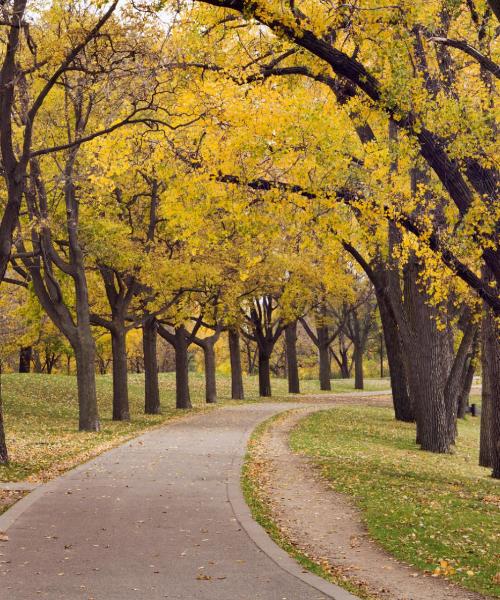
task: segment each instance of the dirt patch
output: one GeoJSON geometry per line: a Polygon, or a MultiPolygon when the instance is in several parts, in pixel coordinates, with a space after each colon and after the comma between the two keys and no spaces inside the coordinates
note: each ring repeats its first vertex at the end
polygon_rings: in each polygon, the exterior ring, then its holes
{"type": "MultiPolygon", "coordinates": [[[[277,421],[264,435],[254,449],[255,460],[259,462],[259,483],[264,497],[267,501],[274,519],[284,536],[303,553],[344,575],[373,596],[385,600],[484,600],[485,596],[465,590],[443,579],[432,577],[397,561],[370,539],[362,523],[361,515],[346,496],[333,491],[309,459],[292,453],[288,441],[290,431],[305,415],[324,408],[317,405],[298,410],[277,421]]],[[[379,396],[365,400],[367,405],[375,404],[379,406],[388,400],[379,396]]],[[[347,398],[335,399],[335,403],[360,403],[360,399],[347,398]]]]}
{"type": "Polygon", "coordinates": [[[14,491],[10,490],[0,490],[0,514],[6,511],[11,506],[23,497],[28,492],[17,490],[14,491]]]}

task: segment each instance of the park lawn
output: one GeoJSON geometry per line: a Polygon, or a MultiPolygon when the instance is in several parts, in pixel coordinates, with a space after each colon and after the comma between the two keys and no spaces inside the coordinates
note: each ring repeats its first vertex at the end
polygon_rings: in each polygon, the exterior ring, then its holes
{"type": "Polygon", "coordinates": [[[472,590],[500,597],[500,485],[489,477],[489,470],[478,466],[479,419],[470,417],[459,425],[459,435],[455,454],[437,455],[420,451],[414,441],[414,425],[394,422],[392,410],[385,408],[341,406],[334,409],[313,414],[304,419],[291,434],[291,446],[294,451],[311,456],[335,490],[348,494],[361,510],[370,535],[395,557],[437,576],[444,576],[472,590]]]}
{"type": "MultiPolygon", "coordinates": [[[[112,422],[111,417],[112,395],[112,379],[110,375],[97,376],[98,398],[102,429],[98,434],[77,432],[78,413],[75,377],[63,375],[9,374],[2,376],[2,386],[5,426],[11,462],[8,466],[0,466],[0,481],[18,481],[26,479],[33,481],[45,481],[144,431],[155,427],[186,413],[175,409],[175,377],[173,373],[160,374],[160,386],[162,414],[157,416],[143,415],[144,376],[140,374],[129,374],[129,387],[131,422],[112,422]]],[[[204,374],[190,373],[190,383],[193,412],[212,409],[204,403],[204,374]]],[[[283,379],[273,379],[273,401],[289,401],[295,398],[287,395],[287,382],[283,379]]],[[[218,390],[221,403],[228,403],[230,396],[230,380],[229,376],[219,375],[218,380],[218,390]]],[[[245,377],[244,383],[247,400],[258,401],[258,382],[256,377],[245,377]]],[[[353,391],[353,380],[332,380],[332,387],[335,392],[353,391]]],[[[367,389],[388,389],[388,380],[367,380],[367,389]]],[[[306,393],[318,393],[319,386],[317,380],[303,381],[303,388],[306,393]]]]}

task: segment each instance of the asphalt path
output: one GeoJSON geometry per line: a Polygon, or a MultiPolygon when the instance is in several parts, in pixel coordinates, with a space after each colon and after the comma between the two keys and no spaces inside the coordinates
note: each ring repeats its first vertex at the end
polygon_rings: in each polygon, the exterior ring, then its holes
{"type": "Polygon", "coordinates": [[[239,479],[248,436],[258,423],[278,412],[292,408],[293,404],[268,403],[225,407],[205,414],[185,418],[153,431],[104,454],[54,481],[38,488],[0,517],[0,531],[6,531],[9,539],[0,543],[0,600],[35,600],[39,598],[54,600],[155,600],[159,599],[184,600],[353,600],[354,596],[306,572],[274,544],[261,528],[251,518],[242,496],[239,479]]]}

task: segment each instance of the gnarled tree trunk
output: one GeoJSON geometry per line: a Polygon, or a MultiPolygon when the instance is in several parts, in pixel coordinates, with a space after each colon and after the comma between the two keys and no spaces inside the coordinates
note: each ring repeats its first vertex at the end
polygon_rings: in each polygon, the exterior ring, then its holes
{"type": "Polygon", "coordinates": [[[234,400],[244,400],[244,393],[241,362],[240,341],[240,337],[238,331],[235,329],[229,329],[228,335],[230,356],[231,372],[231,398],[234,400]]]}
{"type": "Polygon", "coordinates": [[[156,323],[154,317],[147,316],[143,322],[143,352],[144,366],[145,388],[145,414],[160,414],[160,399],[158,379],[157,346],[157,336],[156,323]]]}

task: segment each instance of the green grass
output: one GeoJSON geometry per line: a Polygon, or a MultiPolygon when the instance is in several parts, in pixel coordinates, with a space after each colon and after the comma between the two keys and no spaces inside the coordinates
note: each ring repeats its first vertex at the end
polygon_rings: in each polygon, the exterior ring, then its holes
{"type": "Polygon", "coordinates": [[[326,561],[308,556],[289,541],[286,535],[279,527],[273,518],[271,509],[260,484],[261,474],[265,467],[260,461],[257,448],[261,439],[270,427],[280,419],[286,418],[288,411],[270,418],[256,428],[252,434],[249,442],[242,472],[241,484],[245,500],[250,509],[252,516],[266,531],[274,541],[278,545],[298,562],[305,569],[348,590],[363,600],[375,600],[374,596],[370,595],[364,587],[360,587],[349,580],[341,571],[331,567],[326,561]]]}
{"type": "Polygon", "coordinates": [[[352,497],[361,510],[370,535],[394,556],[425,571],[444,576],[472,590],[500,597],[500,487],[498,482],[490,478],[488,470],[477,466],[478,456],[479,419],[469,418],[459,424],[459,434],[456,452],[450,455],[437,455],[420,451],[414,443],[414,426],[394,422],[391,409],[351,406],[340,407],[316,413],[304,419],[291,434],[292,449],[314,458],[334,489],[352,497]]]}
{"type": "MultiPolygon", "coordinates": [[[[160,425],[184,413],[175,410],[175,376],[171,373],[160,375],[162,414],[158,416],[147,416],[143,414],[144,376],[137,374],[129,375],[130,406],[132,419],[130,423],[120,423],[111,421],[112,380],[110,375],[96,377],[102,429],[99,434],[77,432],[78,414],[75,377],[63,375],[11,374],[2,376],[5,425],[11,461],[8,466],[0,466],[0,481],[17,481],[25,479],[47,480],[117,444],[146,430],[160,425]]],[[[208,410],[204,402],[204,379],[202,374],[192,373],[190,379],[191,394],[194,411],[208,410]]],[[[287,382],[282,379],[273,379],[274,400],[292,400],[297,397],[287,396],[287,382]]],[[[230,397],[230,377],[220,375],[218,379],[218,391],[221,402],[228,402],[230,397]]],[[[246,377],[244,381],[246,396],[249,400],[258,401],[258,382],[256,377],[246,377]]],[[[333,389],[338,392],[353,391],[353,380],[333,380],[333,389]]],[[[304,393],[317,393],[319,386],[317,381],[310,380],[303,383],[304,393]]],[[[373,389],[388,388],[387,380],[368,380],[367,385],[373,389]]]]}

